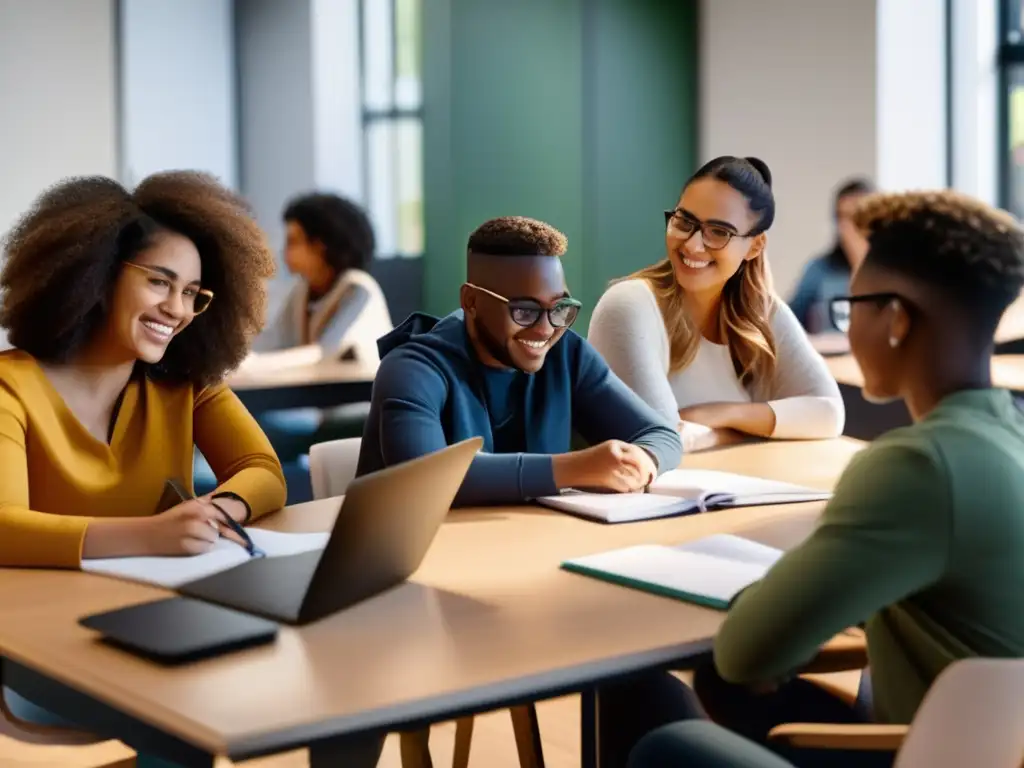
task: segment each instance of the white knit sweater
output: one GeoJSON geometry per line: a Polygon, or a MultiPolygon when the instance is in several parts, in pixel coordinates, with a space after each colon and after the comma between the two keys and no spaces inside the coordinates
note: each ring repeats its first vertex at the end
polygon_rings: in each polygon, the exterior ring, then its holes
{"type": "Polygon", "coordinates": [[[592,315],[588,338],[618,376],[652,407],[674,423],[679,421],[678,411],[685,407],[712,402],[765,402],[775,411],[776,423],[772,438],[811,439],[836,437],[842,433],[845,417],[843,402],[837,385],[820,355],[814,350],[799,323],[784,302],[776,300],[771,325],[774,333],[777,357],[775,373],[769,381],[752,381],[747,388],[739,382],[727,346],[716,344],[702,338],[696,357],[684,370],[669,374],[669,339],[657,301],[646,280],[633,279],[614,284],[600,299],[592,315]]]}

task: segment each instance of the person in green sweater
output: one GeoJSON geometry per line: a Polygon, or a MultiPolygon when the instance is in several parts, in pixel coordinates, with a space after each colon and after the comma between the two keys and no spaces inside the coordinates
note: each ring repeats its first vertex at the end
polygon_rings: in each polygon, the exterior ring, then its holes
{"type": "Polygon", "coordinates": [[[932,682],[951,662],[968,657],[1022,657],[1024,646],[1024,416],[1009,391],[993,388],[989,373],[994,333],[1003,312],[1024,288],[1024,233],[1013,217],[952,191],[871,196],[857,209],[856,222],[869,236],[870,250],[851,283],[852,295],[831,301],[832,320],[845,331],[864,376],[864,396],[874,402],[904,400],[914,423],[886,434],[860,453],[846,469],[813,533],[735,599],[715,641],[713,662],[695,670],[694,691],[666,673],[647,673],[600,689],[599,697],[601,765],[646,768],[722,766],[890,765],[894,755],[873,753],[827,754],[765,746],[769,730],[782,722],[909,723],[932,682]],[[857,704],[850,707],[797,675],[829,638],[856,624],[865,628],[870,669],[857,704]]]}

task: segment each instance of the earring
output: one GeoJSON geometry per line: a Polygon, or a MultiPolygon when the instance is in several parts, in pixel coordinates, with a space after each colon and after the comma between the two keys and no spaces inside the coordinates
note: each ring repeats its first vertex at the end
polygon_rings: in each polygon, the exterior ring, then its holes
{"type": "Polygon", "coordinates": [[[891,336],[889,339],[889,346],[894,349],[898,346],[899,342],[899,341],[895,336],[891,336]]]}

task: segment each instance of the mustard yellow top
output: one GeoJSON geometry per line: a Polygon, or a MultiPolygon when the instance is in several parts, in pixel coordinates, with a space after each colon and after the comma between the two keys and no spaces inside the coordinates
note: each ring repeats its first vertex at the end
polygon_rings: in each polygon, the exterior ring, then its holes
{"type": "Polygon", "coordinates": [[[109,444],[97,440],[74,415],[31,355],[15,350],[0,353],[0,566],[79,567],[86,528],[92,518],[154,515],[168,479],[175,478],[192,487],[193,444],[201,450],[221,483],[216,491],[237,495],[249,505],[253,519],[284,506],[286,491],[280,462],[264,433],[233,392],[222,384],[195,391],[191,385],[167,385],[134,375],[124,393],[109,444]]]}

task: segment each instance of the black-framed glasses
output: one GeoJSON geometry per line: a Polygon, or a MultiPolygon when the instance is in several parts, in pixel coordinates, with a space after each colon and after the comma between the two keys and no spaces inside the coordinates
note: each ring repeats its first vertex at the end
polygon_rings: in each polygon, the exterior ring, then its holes
{"type": "Polygon", "coordinates": [[[853,304],[860,302],[872,302],[880,307],[888,302],[895,300],[903,301],[902,297],[894,293],[889,292],[885,293],[878,293],[837,297],[830,300],[829,305],[830,320],[834,328],[842,333],[848,333],[853,304]]]}
{"type": "Polygon", "coordinates": [[[718,224],[701,222],[678,209],[664,210],[667,228],[684,238],[684,242],[690,239],[700,229],[705,249],[714,251],[724,249],[733,237],[749,237],[750,233],[743,235],[731,229],[718,224]]]}
{"type": "Polygon", "coordinates": [[[486,294],[506,304],[513,322],[522,327],[528,328],[537,324],[546,312],[550,326],[557,328],[568,328],[574,323],[582,306],[580,301],[571,297],[565,297],[558,299],[551,307],[545,307],[536,300],[524,298],[510,299],[487,289],[468,283],[468,287],[486,294]]]}

